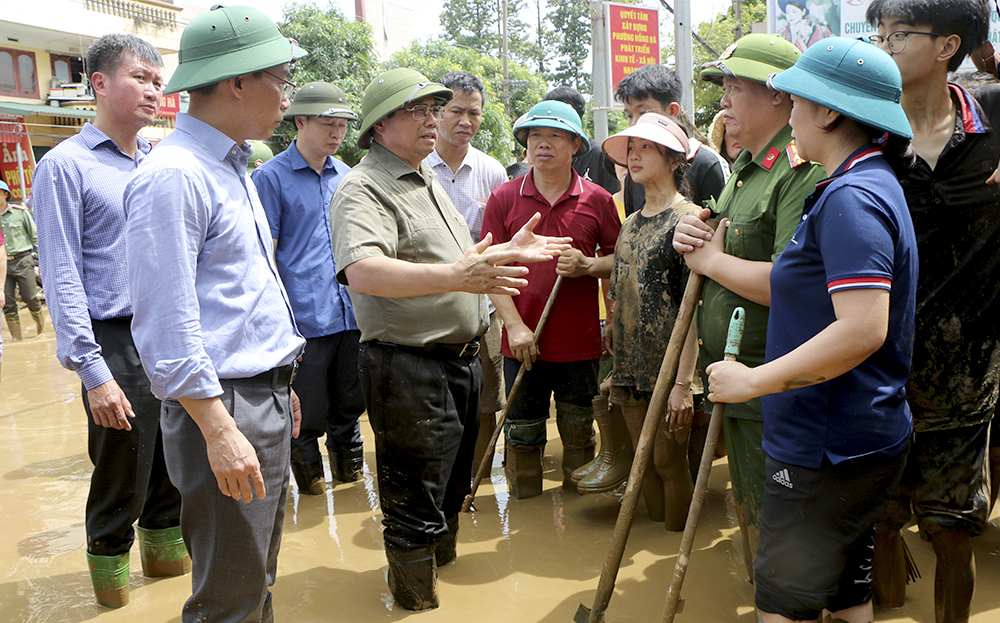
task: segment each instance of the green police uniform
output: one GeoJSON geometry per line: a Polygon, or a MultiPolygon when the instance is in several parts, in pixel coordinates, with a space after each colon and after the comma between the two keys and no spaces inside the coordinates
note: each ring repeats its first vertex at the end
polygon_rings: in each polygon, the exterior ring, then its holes
{"type": "MultiPolygon", "coordinates": [[[[755,157],[745,149],[733,164],[733,172],[717,201],[707,203],[718,219],[728,218],[731,223],[726,233],[725,253],[751,261],[773,262],[791,238],[800,220],[805,198],[815,190],[815,183],[827,176],[820,165],[803,161],[796,152],[791,137],[791,128],[785,125],[755,157]]],[[[746,309],[746,326],[738,360],[751,367],[764,364],[768,308],[743,298],[710,279],[705,279],[697,316],[701,369],[723,359],[729,321],[735,306],[746,309]]],[[[727,404],[723,423],[731,477],[737,502],[743,504],[748,524],[758,525],[765,476],[761,400],[757,397],[747,402],[727,404]]],[[[700,75],[703,80],[717,82],[728,76],[765,83],[769,75],[792,67],[800,53],[793,45],[773,35],[751,34],[741,39],[722,54],[719,60],[705,65],[700,75]]]]}

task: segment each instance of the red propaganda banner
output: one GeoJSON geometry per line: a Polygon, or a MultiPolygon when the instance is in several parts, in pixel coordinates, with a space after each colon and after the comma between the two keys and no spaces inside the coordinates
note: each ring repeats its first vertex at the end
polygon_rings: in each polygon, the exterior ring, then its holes
{"type": "Polygon", "coordinates": [[[158,116],[170,118],[175,118],[180,111],[180,95],[175,93],[176,94],[164,95],[160,106],[158,116]]]}
{"type": "Polygon", "coordinates": [[[605,4],[607,30],[609,38],[608,46],[611,72],[612,89],[615,89],[622,78],[642,66],[660,63],[658,10],[631,5],[605,4]]]}
{"type": "Polygon", "coordinates": [[[11,202],[23,203],[31,191],[31,183],[35,166],[34,156],[31,147],[30,140],[25,127],[23,117],[19,117],[12,121],[6,121],[0,120],[0,174],[11,190],[11,202]],[[25,182],[25,189],[21,184],[22,175],[25,182]]]}

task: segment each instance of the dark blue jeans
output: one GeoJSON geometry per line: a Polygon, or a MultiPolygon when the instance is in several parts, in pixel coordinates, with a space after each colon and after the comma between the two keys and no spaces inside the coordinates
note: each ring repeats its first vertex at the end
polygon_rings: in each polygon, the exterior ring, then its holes
{"type": "Polygon", "coordinates": [[[380,501],[383,516],[385,548],[405,552],[432,546],[447,533],[446,518],[456,516],[471,488],[473,458],[477,436],[482,372],[480,358],[436,358],[408,349],[371,342],[362,345],[359,356],[359,373],[369,419],[374,433],[380,501]]]}

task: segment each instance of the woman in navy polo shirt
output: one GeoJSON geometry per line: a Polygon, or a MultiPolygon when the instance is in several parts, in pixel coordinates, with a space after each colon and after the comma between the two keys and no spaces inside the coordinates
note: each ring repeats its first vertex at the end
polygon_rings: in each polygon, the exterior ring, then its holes
{"type": "Polygon", "coordinates": [[[764,449],[768,456],[759,548],[755,563],[756,603],[765,621],[815,621],[825,609],[838,621],[873,621],[871,567],[874,526],[901,476],[912,428],[905,392],[912,349],[917,268],[916,241],[898,176],[911,164],[906,152],[912,133],[900,103],[901,77],[890,55],[867,43],[840,37],[826,39],[809,48],[791,68],[771,78],[771,87],[790,93],[794,105],[790,121],[800,156],[823,164],[829,176],[807,200],[798,229],[770,272],[771,304],[765,364],[752,369],[735,362],[716,362],[709,367],[710,400],[733,403],[764,395],[764,449]]]}

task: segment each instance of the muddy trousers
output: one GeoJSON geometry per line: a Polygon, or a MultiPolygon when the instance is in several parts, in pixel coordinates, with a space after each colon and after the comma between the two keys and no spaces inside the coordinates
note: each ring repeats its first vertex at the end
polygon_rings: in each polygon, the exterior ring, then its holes
{"type": "Polygon", "coordinates": [[[102,349],[102,354],[115,380],[131,403],[135,416],[130,420],[132,431],[105,428],[94,423],[85,387],[81,392],[88,421],[88,452],[94,467],[86,508],[87,552],[99,556],[116,556],[129,551],[134,539],[133,524],[138,520],[140,527],[155,530],[179,526],[181,501],[180,494],[168,478],[160,426],[160,401],[153,396],[130,333],[130,317],[91,322],[95,338],[102,349]]]}
{"type": "Polygon", "coordinates": [[[222,380],[222,402],[234,419],[239,430],[255,448],[267,496],[259,500],[259,491],[249,503],[223,495],[209,463],[205,439],[197,425],[177,401],[165,400],[161,418],[168,469],[183,498],[181,525],[184,541],[192,560],[192,595],[183,606],[182,623],[256,623],[261,621],[270,586],[274,584],[288,489],[292,412],[290,386],[250,380],[222,380]]]}
{"type": "Polygon", "coordinates": [[[369,342],[362,345],[359,356],[359,373],[369,419],[374,433],[380,503],[383,511],[384,539],[387,551],[407,553],[431,548],[447,534],[446,518],[457,515],[467,494],[471,491],[471,470],[477,435],[482,373],[479,357],[432,356],[411,348],[369,342]]]}
{"type": "Polygon", "coordinates": [[[5,282],[5,301],[3,309],[5,317],[9,319],[17,319],[18,315],[17,296],[18,291],[31,312],[38,312],[41,308],[41,304],[38,298],[34,259],[30,253],[14,260],[8,260],[7,272],[5,282]]]}
{"type": "MultiPolygon", "coordinates": [[[[514,447],[544,446],[546,442],[546,420],[549,414],[550,402],[553,396],[556,402],[557,424],[563,444],[569,448],[591,448],[596,444],[593,428],[593,398],[598,392],[597,378],[599,359],[571,362],[556,362],[536,361],[525,375],[519,390],[513,401],[505,428],[506,442],[514,447]]],[[[510,358],[504,358],[504,375],[509,393],[521,365],[520,361],[510,358]]]]}
{"type": "Polygon", "coordinates": [[[306,464],[321,460],[318,439],[325,434],[327,447],[333,449],[348,449],[362,447],[359,419],[364,410],[364,402],[358,379],[358,354],[360,331],[349,330],[322,337],[309,338],[293,386],[301,402],[302,422],[299,437],[292,440],[292,461],[306,464]]]}

